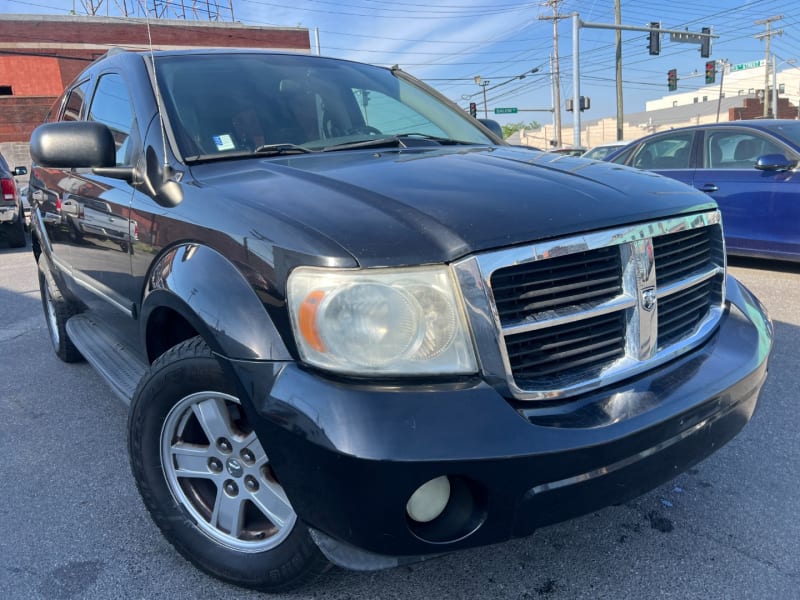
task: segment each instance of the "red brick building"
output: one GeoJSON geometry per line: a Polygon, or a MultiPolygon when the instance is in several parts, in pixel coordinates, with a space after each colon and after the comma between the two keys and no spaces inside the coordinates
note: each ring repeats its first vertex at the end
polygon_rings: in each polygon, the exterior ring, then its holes
{"type": "Polygon", "coordinates": [[[150,33],[144,19],[113,17],[18,15],[0,14],[0,149],[12,165],[28,164],[27,143],[33,128],[40,123],[64,88],[85,67],[112,47],[147,49],[151,38],[154,49],[167,49],[215,46],[282,49],[304,52],[310,52],[309,31],[304,28],[256,27],[227,22],[176,20],[150,20],[150,33]]]}

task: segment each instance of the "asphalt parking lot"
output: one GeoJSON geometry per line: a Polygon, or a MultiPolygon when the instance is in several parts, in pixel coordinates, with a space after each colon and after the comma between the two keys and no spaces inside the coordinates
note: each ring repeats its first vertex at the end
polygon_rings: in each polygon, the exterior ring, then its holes
{"type": "MultiPolygon", "coordinates": [[[[391,599],[676,598],[729,599],[800,598],[800,561],[797,550],[800,537],[800,432],[798,414],[800,399],[800,265],[736,260],[730,268],[766,304],[777,330],[769,377],[755,418],[735,440],[697,467],[635,501],[542,529],[530,538],[452,555],[408,567],[373,573],[351,573],[334,568],[309,588],[275,598],[360,600],[391,599]]],[[[126,409],[87,364],[62,364],[51,351],[40,303],[35,268],[30,248],[13,250],[0,241],[0,556],[0,598],[11,600],[94,598],[254,598],[262,595],[228,586],[202,574],[176,554],[148,518],[130,475],[126,453],[126,409]]]]}

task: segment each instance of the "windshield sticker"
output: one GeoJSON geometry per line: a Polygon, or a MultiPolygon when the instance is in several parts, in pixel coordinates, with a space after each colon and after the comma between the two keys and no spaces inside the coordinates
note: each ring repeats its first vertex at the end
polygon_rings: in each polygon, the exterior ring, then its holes
{"type": "Polygon", "coordinates": [[[220,134],[222,135],[217,135],[212,138],[215,145],[218,151],[231,150],[235,148],[232,138],[230,134],[220,134]]]}

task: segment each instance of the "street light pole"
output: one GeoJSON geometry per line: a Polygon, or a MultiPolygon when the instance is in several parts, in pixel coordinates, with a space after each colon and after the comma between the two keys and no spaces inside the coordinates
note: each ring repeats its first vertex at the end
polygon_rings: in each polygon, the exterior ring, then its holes
{"type": "MultiPolygon", "coordinates": [[[[487,97],[487,86],[492,82],[488,80],[484,80],[479,76],[475,76],[474,79],[475,83],[482,87],[483,91],[484,114],[486,119],[488,119],[487,97]]],[[[530,74],[534,74],[540,71],[540,67],[536,67],[531,70],[494,85],[488,89],[492,90],[512,82],[526,78],[530,74]]],[[[462,99],[468,99],[474,96],[474,95],[466,95],[462,96],[462,99]]]]}
{"type": "Polygon", "coordinates": [[[484,118],[488,120],[488,114],[487,101],[486,90],[487,86],[491,83],[490,80],[482,80],[481,76],[475,76],[474,80],[476,84],[482,87],[483,94],[484,114],[484,118]]]}

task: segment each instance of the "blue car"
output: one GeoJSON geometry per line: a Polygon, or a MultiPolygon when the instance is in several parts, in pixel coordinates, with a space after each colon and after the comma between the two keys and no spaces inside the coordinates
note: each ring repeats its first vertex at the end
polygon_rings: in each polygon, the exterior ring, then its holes
{"type": "Polygon", "coordinates": [[[800,261],[800,173],[797,168],[800,161],[800,120],[752,120],[701,125],[675,129],[646,136],[609,155],[605,160],[655,172],[683,182],[709,194],[718,204],[722,212],[727,254],[800,261]]]}

